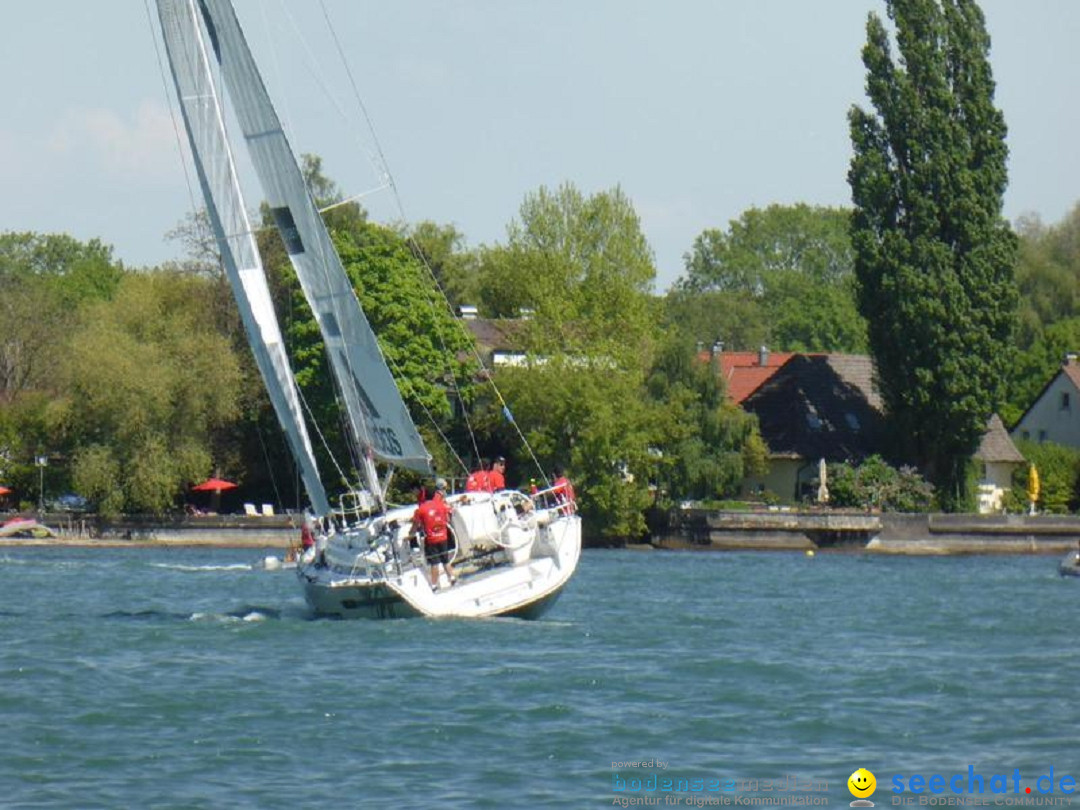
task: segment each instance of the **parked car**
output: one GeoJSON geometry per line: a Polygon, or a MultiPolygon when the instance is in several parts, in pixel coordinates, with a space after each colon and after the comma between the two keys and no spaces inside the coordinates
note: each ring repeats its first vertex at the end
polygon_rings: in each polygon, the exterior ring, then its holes
{"type": "Polygon", "coordinates": [[[59,496],[48,503],[49,511],[66,512],[85,512],[89,510],[90,506],[89,501],[83,496],[73,493],[68,493],[59,496]]]}

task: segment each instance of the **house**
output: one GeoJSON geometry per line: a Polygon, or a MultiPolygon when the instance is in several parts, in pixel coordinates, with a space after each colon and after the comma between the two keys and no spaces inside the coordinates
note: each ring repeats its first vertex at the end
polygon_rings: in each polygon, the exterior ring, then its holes
{"type": "MultiPolygon", "coordinates": [[[[738,402],[744,410],[757,416],[761,435],[769,448],[769,471],[762,477],[748,477],[743,484],[743,494],[752,496],[764,491],[773,492],[783,502],[800,502],[817,494],[819,461],[858,464],[871,455],[884,454],[887,427],[883,415],[883,405],[873,381],[873,363],[869,356],[838,354],[790,354],[778,368],[770,368],[768,376],[738,402]]],[[[978,497],[980,513],[1000,512],[1005,494],[1011,487],[1013,470],[1026,462],[1010,438],[997,414],[992,416],[974,459],[979,465],[978,497]]],[[[759,363],[756,371],[740,371],[744,367],[735,362],[730,380],[737,382],[728,389],[733,401],[768,365],[759,363]]]]}
{"type": "Polygon", "coordinates": [[[768,473],[761,477],[748,477],[744,483],[744,495],[769,490],[785,502],[799,501],[816,492],[819,461],[858,463],[868,456],[880,452],[884,427],[880,399],[872,384],[873,364],[868,356],[835,354],[794,354],[741,401],[743,409],[757,416],[761,435],[770,449],[768,473]]]}
{"type": "Polygon", "coordinates": [[[485,366],[489,368],[507,365],[520,366],[526,364],[526,354],[520,348],[524,323],[523,319],[496,319],[480,318],[475,315],[475,307],[461,306],[458,311],[460,319],[474,337],[478,351],[485,366]]]}
{"type": "Polygon", "coordinates": [[[973,458],[978,465],[980,478],[977,485],[978,512],[983,514],[1002,512],[1004,495],[1011,489],[1013,474],[1016,468],[1026,463],[1025,458],[1016,447],[998,414],[993,414],[978,449],[973,458]]]}
{"type": "Polygon", "coordinates": [[[1076,354],[1068,354],[1056,375],[1048,382],[1011,431],[1011,438],[1055,443],[1080,449],[1080,363],[1076,354]]]}

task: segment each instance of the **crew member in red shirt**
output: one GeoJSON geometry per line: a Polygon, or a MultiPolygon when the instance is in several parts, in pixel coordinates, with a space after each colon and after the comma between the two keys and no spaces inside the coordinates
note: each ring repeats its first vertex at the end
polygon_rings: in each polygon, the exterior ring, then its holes
{"type": "Polygon", "coordinates": [[[506,489],[505,473],[506,467],[506,461],[504,457],[500,456],[494,460],[491,471],[488,474],[489,491],[496,492],[506,489]]]}
{"type": "Polygon", "coordinates": [[[438,590],[440,564],[444,568],[451,586],[456,585],[456,578],[450,562],[450,555],[448,547],[449,533],[449,521],[452,509],[443,497],[447,487],[446,480],[437,477],[435,484],[435,492],[432,497],[424,501],[418,506],[413,518],[414,530],[418,528],[423,530],[425,538],[425,553],[429,568],[432,591],[438,590]]]}
{"type": "Polygon", "coordinates": [[[552,488],[552,492],[557,503],[562,505],[560,509],[561,513],[565,515],[573,514],[575,510],[575,503],[576,499],[573,486],[565,475],[562,467],[557,465],[553,468],[553,473],[555,477],[552,488]]]}
{"type": "Polygon", "coordinates": [[[465,492],[491,492],[489,464],[488,459],[480,459],[479,468],[469,475],[466,481],[465,492]]]}

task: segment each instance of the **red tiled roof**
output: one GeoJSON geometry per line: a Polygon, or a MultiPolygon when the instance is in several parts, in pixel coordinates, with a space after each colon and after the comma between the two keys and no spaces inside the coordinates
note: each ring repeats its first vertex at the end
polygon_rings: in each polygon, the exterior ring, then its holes
{"type": "MultiPolygon", "coordinates": [[[[721,374],[725,383],[727,395],[734,403],[740,404],[749,396],[774,375],[796,353],[788,352],[770,352],[767,357],[765,366],[760,365],[759,352],[721,352],[719,356],[721,374]]],[[[704,362],[708,362],[712,355],[706,350],[697,355],[704,362]]]]}

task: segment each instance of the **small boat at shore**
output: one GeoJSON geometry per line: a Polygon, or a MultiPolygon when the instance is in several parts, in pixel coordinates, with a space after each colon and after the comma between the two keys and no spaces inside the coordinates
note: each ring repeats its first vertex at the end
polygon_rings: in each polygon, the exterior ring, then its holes
{"type": "Polygon", "coordinates": [[[0,525],[0,539],[39,539],[52,538],[57,536],[55,531],[49,527],[32,518],[14,518],[0,525]]]}
{"type": "MultiPolygon", "coordinates": [[[[403,469],[428,477],[434,474],[432,455],[426,448],[339,257],[284,132],[230,0],[156,0],[163,37],[210,222],[257,365],[300,474],[313,518],[313,540],[295,568],[306,599],[317,615],[351,618],[537,616],[554,601],[575,571],[581,553],[581,520],[565,484],[526,493],[513,490],[450,494],[445,502],[453,509],[448,528],[454,580],[437,582],[413,529],[416,506],[389,503],[393,472],[403,469]],[[266,199],[264,205],[273,220],[320,332],[342,414],[350,457],[329,480],[349,482],[334,508],[320,476],[298,387],[288,357],[233,160],[229,129],[241,132],[266,199]],[[237,126],[224,111],[222,89],[228,92],[237,126]]],[[[431,378],[443,379],[448,369],[428,367],[431,378]]],[[[549,480],[537,462],[538,479],[549,480]]]]}
{"type": "Polygon", "coordinates": [[[1067,576],[1080,577],[1080,550],[1070,552],[1059,562],[1059,574],[1063,577],[1067,576]]]}

